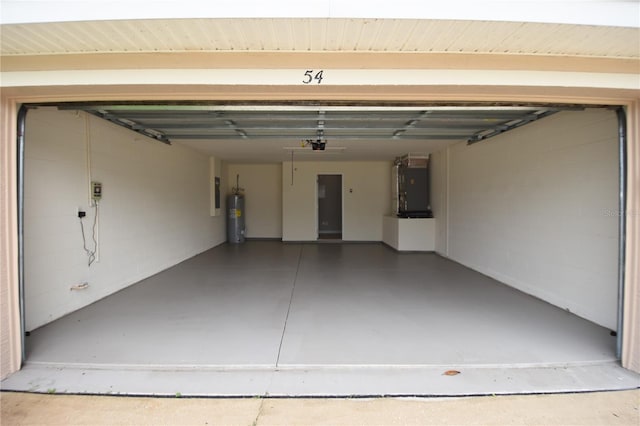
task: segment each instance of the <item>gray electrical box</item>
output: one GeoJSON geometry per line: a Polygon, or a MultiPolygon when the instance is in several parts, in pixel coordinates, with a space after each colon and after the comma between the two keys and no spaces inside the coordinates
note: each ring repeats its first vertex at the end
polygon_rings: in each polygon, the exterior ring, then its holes
{"type": "Polygon", "coordinates": [[[102,183],[94,181],[92,181],[91,184],[91,198],[96,202],[101,200],[102,196],[102,183]]]}

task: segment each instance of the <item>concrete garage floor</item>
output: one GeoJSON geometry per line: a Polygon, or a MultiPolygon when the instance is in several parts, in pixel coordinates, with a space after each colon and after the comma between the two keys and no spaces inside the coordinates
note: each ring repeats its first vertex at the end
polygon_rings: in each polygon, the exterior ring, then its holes
{"type": "Polygon", "coordinates": [[[615,339],[608,330],[520,292],[438,255],[425,253],[400,254],[381,244],[287,244],[271,241],[251,241],[241,245],[223,245],[206,252],[98,302],[32,332],[27,339],[27,367],[2,383],[2,389],[42,392],[189,395],[456,395],[599,390],[638,388],[639,376],[619,367],[615,357],[615,339]],[[455,377],[442,374],[447,370],[461,371],[455,377]]]}

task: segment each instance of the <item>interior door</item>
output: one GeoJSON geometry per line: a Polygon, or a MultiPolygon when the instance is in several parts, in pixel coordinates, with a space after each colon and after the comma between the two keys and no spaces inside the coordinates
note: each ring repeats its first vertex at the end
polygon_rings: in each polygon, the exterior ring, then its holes
{"type": "Polygon", "coordinates": [[[318,207],[318,239],[342,239],[342,175],[318,175],[317,183],[318,207]]]}

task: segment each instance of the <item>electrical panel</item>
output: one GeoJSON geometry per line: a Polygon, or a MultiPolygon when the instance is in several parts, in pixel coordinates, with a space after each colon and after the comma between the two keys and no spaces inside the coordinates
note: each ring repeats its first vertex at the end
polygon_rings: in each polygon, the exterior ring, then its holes
{"type": "Polygon", "coordinates": [[[102,184],[99,182],[94,182],[96,181],[92,182],[91,183],[91,198],[96,202],[101,200],[102,196],[102,184]]]}

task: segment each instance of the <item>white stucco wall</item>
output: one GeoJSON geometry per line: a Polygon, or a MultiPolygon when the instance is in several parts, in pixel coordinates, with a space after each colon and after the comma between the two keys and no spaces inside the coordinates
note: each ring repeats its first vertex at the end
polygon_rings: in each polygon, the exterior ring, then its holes
{"type": "Polygon", "coordinates": [[[41,109],[28,112],[26,131],[25,236],[26,329],[31,330],[99,299],[225,241],[225,217],[210,217],[209,157],[179,145],[167,146],[83,113],[61,112],[54,109],[41,109]],[[97,231],[99,244],[98,261],[88,267],[77,212],[79,207],[87,212],[85,231],[90,244],[94,210],[89,205],[89,183],[90,179],[102,182],[104,196],[100,203],[97,231]],[[79,291],[70,291],[70,287],[87,281],[89,288],[79,291]]]}
{"type": "Polygon", "coordinates": [[[239,174],[240,187],[244,189],[245,199],[245,222],[247,238],[282,238],[282,164],[229,164],[227,168],[227,187],[223,197],[232,193],[232,188],[236,186],[236,178],[239,174]]]}
{"type": "Polygon", "coordinates": [[[391,212],[389,202],[391,187],[390,178],[391,162],[343,162],[333,161],[321,162],[302,161],[294,163],[293,184],[291,173],[291,162],[284,162],[282,167],[283,209],[283,241],[317,241],[317,207],[316,180],[318,174],[341,174],[343,178],[343,241],[382,241],[383,217],[391,212]]]}
{"type": "Polygon", "coordinates": [[[618,186],[617,124],[615,112],[601,109],[582,112],[563,112],[492,139],[469,146],[463,142],[433,156],[434,213],[438,221],[437,251],[461,263],[526,292],[611,329],[616,329],[617,295],[617,208],[618,186]]]}

